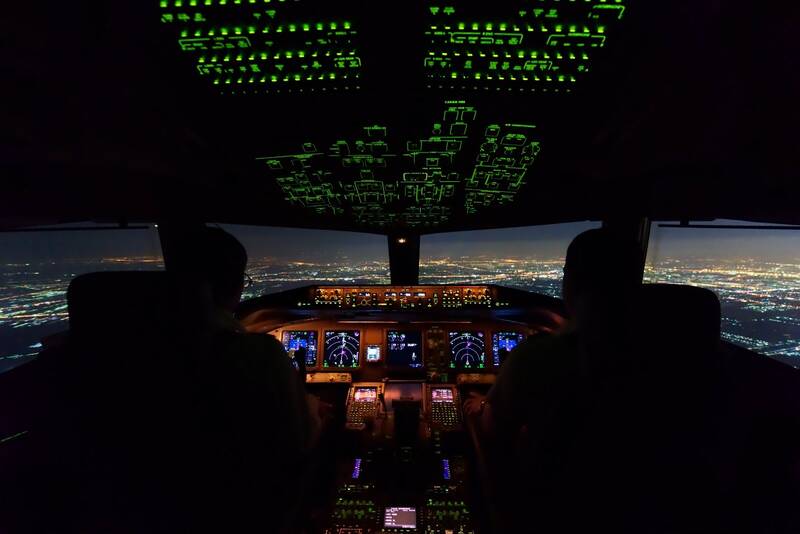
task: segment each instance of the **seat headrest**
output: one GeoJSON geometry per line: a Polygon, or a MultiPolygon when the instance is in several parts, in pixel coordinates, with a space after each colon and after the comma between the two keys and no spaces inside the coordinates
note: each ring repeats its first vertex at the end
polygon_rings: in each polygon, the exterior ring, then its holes
{"type": "Polygon", "coordinates": [[[661,335],[655,339],[673,345],[683,343],[706,346],[718,343],[720,336],[721,310],[719,298],[709,289],[686,285],[660,284],[643,284],[641,293],[640,320],[646,323],[644,330],[648,334],[656,333],[661,335]]]}
{"type": "Polygon", "coordinates": [[[210,298],[198,285],[191,286],[181,283],[174,277],[165,272],[127,271],[89,273],[78,276],[70,283],[67,294],[70,330],[77,333],[92,332],[105,332],[162,330],[174,327],[177,320],[201,321],[210,314],[210,298]]]}

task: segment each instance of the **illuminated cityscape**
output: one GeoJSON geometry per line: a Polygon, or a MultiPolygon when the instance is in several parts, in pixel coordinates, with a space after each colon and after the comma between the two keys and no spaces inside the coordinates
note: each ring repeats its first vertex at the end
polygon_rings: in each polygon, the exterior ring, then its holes
{"type": "Polygon", "coordinates": [[[726,340],[774,358],[800,369],[800,263],[769,263],[753,260],[701,260],[683,261],[672,259],[665,259],[658,262],[657,268],[648,265],[645,275],[646,281],[695,285],[713,290],[720,298],[722,310],[722,337],[726,340]]]}
{"type": "MultiPolygon", "coordinates": [[[[766,263],[753,260],[684,260],[662,259],[655,267],[649,264],[645,276],[647,281],[697,285],[714,290],[722,301],[724,339],[800,368],[800,263],[766,263]]],[[[0,372],[34,358],[41,347],[40,339],[66,329],[67,309],[65,294],[70,279],[81,273],[101,270],[162,268],[159,258],[117,258],[79,262],[5,264],[0,270],[0,372]]],[[[423,258],[420,265],[420,284],[496,284],[560,297],[563,259],[469,257],[423,258]]],[[[342,283],[365,284],[389,284],[389,270],[387,261],[376,260],[360,262],[346,256],[325,261],[266,258],[251,260],[249,273],[255,283],[245,291],[245,298],[311,284],[342,283]]]]}

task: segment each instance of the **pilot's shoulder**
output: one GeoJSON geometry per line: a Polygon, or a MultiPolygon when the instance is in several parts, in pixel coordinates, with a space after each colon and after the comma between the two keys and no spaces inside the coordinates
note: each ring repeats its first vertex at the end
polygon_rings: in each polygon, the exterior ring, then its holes
{"type": "Polygon", "coordinates": [[[576,342],[575,335],[568,333],[563,334],[551,334],[535,336],[528,339],[521,343],[514,349],[509,357],[509,361],[524,362],[531,364],[545,364],[555,361],[561,360],[575,352],[576,342]]]}
{"type": "Polygon", "coordinates": [[[231,333],[226,335],[224,340],[225,352],[242,364],[272,367],[278,365],[290,367],[290,362],[282,344],[274,337],[270,335],[243,333],[231,333]]]}

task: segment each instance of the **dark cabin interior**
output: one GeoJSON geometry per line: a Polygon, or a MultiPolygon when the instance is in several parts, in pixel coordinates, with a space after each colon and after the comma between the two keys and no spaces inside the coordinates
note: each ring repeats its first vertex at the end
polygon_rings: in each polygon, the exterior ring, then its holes
{"type": "MultiPolygon", "coordinates": [[[[791,234],[800,227],[798,179],[800,66],[796,33],[799,5],[709,0],[499,0],[488,4],[436,0],[383,4],[344,0],[163,0],[65,3],[42,0],[3,7],[4,72],[0,170],[4,179],[0,239],[59,229],[91,242],[99,230],[157,229],[163,270],[87,273],[64,281],[64,331],[42,340],[39,356],[0,375],[0,532],[147,532],[454,533],[501,532],[800,533],[800,384],[798,370],[724,338],[725,300],[718,292],[670,280],[642,284],[652,227],[724,228],[724,221],[791,234]],[[637,258],[609,257],[606,261],[638,277],[634,312],[613,320],[622,305],[609,297],[605,322],[635,359],[589,371],[591,378],[532,372],[514,381],[522,392],[557,390],[552,404],[521,410],[544,425],[538,433],[528,418],[511,436],[485,429],[481,417],[510,379],[504,364],[557,339],[577,321],[565,298],[490,282],[428,283],[420,273],[420,242],[436,234],[574,223],[589,220],[611,237],[636,244],[637,258]],[[198,264],[220,262],[198,237],[213,224],[337,231],[385,239],[389,278],[382,284],[333,279],[242,299],[222,333],[215,281],[198,264]],[[482,398],[477,415],[464,404],[482,398]]],[[[787,275],[780,279],[794,289],[800,277],[787,275]]]]}

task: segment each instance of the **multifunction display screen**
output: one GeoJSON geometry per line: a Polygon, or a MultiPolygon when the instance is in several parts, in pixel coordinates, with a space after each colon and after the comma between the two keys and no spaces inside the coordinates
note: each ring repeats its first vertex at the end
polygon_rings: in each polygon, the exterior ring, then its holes
{"type": "Polygon", "coordinates": [[[455,332],[451,331],[449,334],[449,340],[451,356],[450,368],[459,369],[485,369],[485,342],[483,332],[469,331],[459,331],[455,332]]]}
{"type": "Polygon", "coordinates": [[[417,331],[387,331],[387,364],[391,367],[402,367],[419,368],[423,366],[421,333],[417,331]]]}
{"type": "Polygon", "coordinates": [[[359,366],[360,344],[360,331],[325,331],[325,347],[323,363],[323,367],[353,368],[359,366]]]}
{"type": "Polygon", "coordinates": [[[495,332],[492,337],[493,364],[496,368],[503,362],[505,357],[520,343],[524,340],[524,335],[516,332],[495,332]]]}
{"type": "Polygon", "coordinates": [[[284,331],[282,334],[282,343],[289,356],[294,359],[294,353],[301,349],[306,349],[306,367],[316,366],[317,344],[317,331],[284,331]]]}

